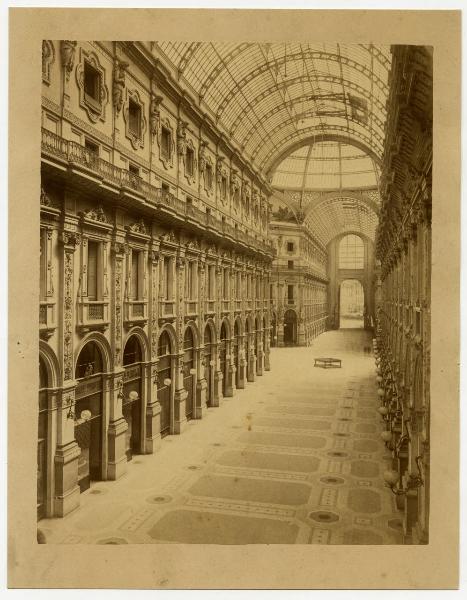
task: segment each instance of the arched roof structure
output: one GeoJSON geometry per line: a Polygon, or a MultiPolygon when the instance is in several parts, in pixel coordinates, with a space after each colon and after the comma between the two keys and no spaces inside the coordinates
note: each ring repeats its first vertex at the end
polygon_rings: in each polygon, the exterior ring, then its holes
{"type": "Polygon", "coordinates": [[[199,106],[242,151],[245,157],[282,193],[281,203],[292,219],[298,218],[324,246],[336,235],[348,232],[357,232],[374,239],[378,219],[379,195],[377,191],[384,144],[389,71],[391,64],[390,47],[358,44],[346,45],[335,43],[308,44],[298,43],[277,43],[155,42],[152,46],[154,53],[176,71],[179,82],[198,99],[199,106]]]}
{"type": "Polygon", "coordinates": [[[363,44],[345,45],[334,43],[311,44],[295,43],[271,43],[155,42],[152,50],[174,66],[180,82],[195,94],[201,107],[211,115],[222,130],[241,147],[245,155],[262,173],[267,173],[279,155],[316,136],[340,139],[355,144],[380,158],[383,152],[384,130],[390,61],[390,48],[363,44]]]}
{"type": "Polygon", "coordinates": [[[315,237],[325,246],[336,236],[346,233],[358,233],[364,235],[374,241],[378,219],[377,213],[373,210],[364,202],[360,199],[335,196],[324,200],[315,206],[313,210],[309,212],[304,222],[305,226],[310,229],[315,237]]]}

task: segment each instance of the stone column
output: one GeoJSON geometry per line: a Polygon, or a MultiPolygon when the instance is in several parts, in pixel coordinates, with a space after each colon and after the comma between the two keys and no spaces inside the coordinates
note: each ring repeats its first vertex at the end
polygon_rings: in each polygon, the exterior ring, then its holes
{"type": "Polygon", "coordinates": [[[105,393],[109,395],[109,415],[108,438],[108,449],[107,478],[111,480],[115,480],[122,476],[127,470],[127,461],[125,445],[126,439],[126,432],[128,428],[128,424],[124,418],[122,412],[123,396],[123,370],[116,366],[114,375],[105,376],[104,387],[105,393]]]}
{"type": "Polygon", "coordinates": [[[245,357],[245,353],[244,346],[245,334],[240,334],[238,341],[238,353],[239,351],[238,363],[237,388],[240,389],[245,389],[245,363],[246,365],[245,357]]]}
{"type": "Polygon", "coordinates": [[[223,377],[222,373],[219,369],[218,343],[217,342],[212,345],[211,361],[210,368],[213,370],[211,371],[213,383],[212,401],[211,406],[215,407],[219,407],[220,397],[220,392],[222,384],[223,377]]]}
{"type": "Polygon", "coordinates": [[[107,441],[108,445],[108,455],[107,478],[112,480],[117,479],[126,472],[127,462],[125,447],[125,439],[128,425],[122,414],[123,388],[123,378],[124,370],[122,364],[123,355],[122,340],[122,308],[123,267],[124,257],[129,255],[129,247],[119,241],[115,241],[112,246],[114,259],[113,280],[113,329],[111,333],[114,356],[114,374],[106,381],[105,390],[109,389],[109,421],[107,441]]]}
{"type": "Polygon", "coordinates": [[[73,338],[76,317],[74,309],[75,305],[74,280],[74,253],[77,246],[80,242],[80,237],[73,225],[65,223],[65,227],[71,228],[62,232],[61,239],[63,247],[62,258],[63,278],[63,289],[61,293],[63,300],[63,317],[60,348],[60,356],[64,381],[61,395],[57,400],[57,444],[54,459],[54,478],[55,484],[53,513],[57,516],[64,516],[80,505],[80,490],[78,484],[78,461],[81,451],[74,437],[74,418],[75,394],[73,338]]]}
{"type": "Polygon", "coordinates": [[[160,425],[160,421],[161,407],[157,398],[157,370],[158,360],[151,362],[151,376],[147,381],[147,388],[148,398],[145,411],[145,453],[152,454],[160,447],[161,440],[160,425]]]}
{"type": "Polygon", "coordinates": [[[203,361],[204,351],[204,345],[202,344],[195,349],[196,380],[194,404],[193,417],[195,419],[202,419],[203,408],[206,407],[207,395],[207,383],[204,374],[204,365],[203,361]]]}
{"type": "Polygon", "coordinates": [[[183,431],[187,424],[185,409],[185,403],[188,393],[184,388],[183,375],[183,337],[185,305],[184,301],[185,279],[185,256],[183,251],[179,250],[179,254],[176,260],[177,275],[176,296],[175,302],[177,307],[177,332],[179,353],[175,360],[175,372],[174,383],[175,387],[174,398],[174,433],[179,434],[183,431]]]}
{"type": "Polygon", "coordinates": [[[250,339],[249,348],[247,359],[248,361],[247,382],[254,382],[256,378],[256,360],[254,346],[252,342],[252,336],[256,334],[250,333],[246,335],[250,339]]]}
{"type": "Polygon", "coordinates": [[[147,380],[147,397],[145,411],[146,430],[145,433],[145,452],[149,454],[153,453],[159,448],[161,439],[160,428],[160,418],[161,408],[158,401],[157,388],[157,369],[158,361],[157,357],[158,329],[159,299],[159,258],[160,258],[158,245],[154,245],[150,253],[151,266],[151,270],[149,290],[149,335],[151,346],[151,357],[150,376],[147,380]]]}
{"type": "Polygon", "coordinates": [[[265,339],[264,358],[264,369],[265,371],[269,371],[271,370],[270,363],[270,343],[271,331],[271,327],[269,326],[266,333],[265,339]]]}
{"type": "Polygon", "coordinates": [[[225,390],[224,397],[233,397],[233,383],[234,369],[233,360],[231,354],[231,350],[232,346],[230,338],[229,340],[226,340],[226,375],[225,390]]]}

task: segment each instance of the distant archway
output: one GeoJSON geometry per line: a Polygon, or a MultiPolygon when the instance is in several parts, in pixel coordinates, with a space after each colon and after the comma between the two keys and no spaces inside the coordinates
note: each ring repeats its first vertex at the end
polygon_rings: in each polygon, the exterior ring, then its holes
{"type": "Polygon", "coordinates": [[[103,448],[104,444],[102,424],[103,404],[103,389],[102,374],[106,368],[102,351],[102,347],[96,340],[92,339],[81,348],[76,362],[75,375],[77,382],[75,397],[74,435],[81,451],[78,463],[78,483],[81,493],[90,487],[90,482],[103,479],[103,448]]]}
{"type": "Polygon", "coordinates": [[[292,346],[297,344],[297,316],[295,311],[289,308],[284,315],[284,346],[292,346]]]}
{"type": "Polygon", "coordinates": [[[127,340],[125,345],[123,354],[124,378],[122,409],[123,416],[127,422],[128,426],[125,436],[126,445],[125,448],[126,456],[128,461],[132,459],[133,454],[142,452],[142,380],[143,374],[142,369],[143,353],[139,337],[133,333],[127,340]]]}
{"type": "Polygon", "coordinates": [[[339,289],[339,328],[343,329],[348,328],[364,328],[364,290],[361,282],[356,279],[347,279],[341,282],[339,289]]]}

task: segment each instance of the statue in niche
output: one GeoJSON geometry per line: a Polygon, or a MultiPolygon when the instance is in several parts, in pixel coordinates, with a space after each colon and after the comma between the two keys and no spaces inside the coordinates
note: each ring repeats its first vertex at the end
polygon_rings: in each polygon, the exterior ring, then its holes
{"type": "Polygon", "coordinates": [[[68,80],[74,66],[74,61],[77,42],[76,41],[63,40],[61,43],[61,55],[62,65],[65,69],[66,78],[68,80]]]}
{"type": "Polygon", "coordinates": [[[199,170],[202,174],[205,170],[207,159],[206,152],[206,148],[208,144],[207,142],[202,140],[200,143],[199,154],[199,170]]]}
{"type": "Polygon", "coordinates": [[[129,66],[129,63],[115,59],[114,69],[113,76],[113,104],[117,114],[121,111],[123,104],[123,97],[125,86],[125,73],[129,66]]]}
{"type": "Polygon", "coordinates": [[[162,97],[157,95],[152,95],[150,105],[150,118],[149,116],[151,134],[157,137],[159,132],[160,122],[160,112],[159,107],[162,101],[162,97]]]}
{"type": "Polygon", "coordinates": [[[178,124],[177,131],[177,136],[178,152],[180,156],[185,156],[186,152],[187,144],[187,138],[186,129],[188,125],[187,121],[180,120],[178,124]]]}

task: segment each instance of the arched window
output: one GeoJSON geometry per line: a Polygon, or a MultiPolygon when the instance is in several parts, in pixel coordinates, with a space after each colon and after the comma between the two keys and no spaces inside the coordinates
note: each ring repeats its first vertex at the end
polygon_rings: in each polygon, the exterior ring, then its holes
{"type": "Polygon", "coordinates": [[[82,349],[78,357],[75,376],[78,379],[94,375],[103,372],[102,359],[100,350],[95,342],[88,342],[82,349]]]}
{"type": "Polygon", "coordinates": [[[43,360],[41,356],[39,356],[39,390],[44,389],[48,387],[48,376],[46,367],[43,360]]]}
{"type": "Polygon", "coordinates": [[[169,334],[165,331],[163,331],[160,336],[158,346],[158,355],[159,357],[169,355],[171,354],[171,342],[169,334]]]}
{"type": "Polygon", "coordinates": [[[139,341],[136,335],[132,335],[128,340],[125,346],[123,358],[123,365],[126,366],[132,364],[138,363],[142,361],[142,357],[141,348],[139,341]]]}
{"type": "Polygon", "coordinates": [[[339,269],[364,269],[364,247],[362,239],[356,235],[347,235],[341,239],[339,246],[339,269]]]}

